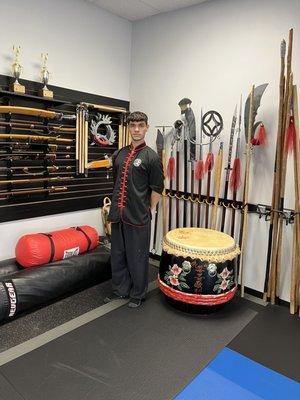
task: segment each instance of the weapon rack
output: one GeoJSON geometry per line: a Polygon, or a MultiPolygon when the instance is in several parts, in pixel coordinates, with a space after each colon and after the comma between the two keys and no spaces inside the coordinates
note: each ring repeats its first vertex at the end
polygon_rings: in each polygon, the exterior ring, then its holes
{"type": "MultiPolygon", "coordinates": [[[[22,134],[29,137],[25,140],[21,140],[11,137],[0,140],[0,222],[10,221],[54,214],[101,207],[104,196],[111,196],[113,185],[111,173],[105,169],[93,170],[88,170],[87,176],[76,174],[75,147],[75,134],[76,120],[65,120],[59,121],[46,118],[8,113],[10,114],[0,114],[0,133],[11,134],[22,134]],[[66,139],[72,139],[73,143],[62,143],[48,139],[51,135],[66,139]],[[51,153],[46,143],[58,145],[53,155],[49,158],[45,155],[51,153]],[[73,128],[73,131],[53,131],[53,125],[65,128],[73,128]],[[30,136],[47,136],[47,140],[30,140],[30,136]],[[31,182],[15,183],[8,182],[25,179],[31,182]],[[12,127],[13,121],[22,124],[12,127]],[[64,180],[50,180],[56,177],[64,180]],[[38,129],[29,126],[38,125],[38,129]]],[[[37,95],[43,84],[27,80],[21,80],[26,88],[26,94],[12,93],[8,89],[13,78],[0,74],[0,105],[18,106],[44,109],[67,114],[75,114],[77,104],[83,102],[129,109],[129,102],[121,100],[53,86],[48,87],[54,92],[54,99],[46,99],[37,95]]],[[[107,146],[92,145],[89,138],[88,153],[88,161],[103,159],[105,154],[110,155],[118,148],[119,138],[119,125],[123,123],[123,113],[92,110],[90,114],[90,119],[98,112],[110,116],[112,121],[111,127],[116,134],[116,139],[113,145],[107,146]]]]}

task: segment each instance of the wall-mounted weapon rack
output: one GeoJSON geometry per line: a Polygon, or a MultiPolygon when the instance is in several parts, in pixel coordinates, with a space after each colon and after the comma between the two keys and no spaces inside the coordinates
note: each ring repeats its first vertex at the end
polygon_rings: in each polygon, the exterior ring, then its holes
{"type": "Polygon", "coordinates": [[[68,116],[76,116],[76,110],[79,103],[86,103],[109,107],[102,110],[93,107],[89,108],[89,127],[92,120],[99,117],[99,113],[109,117],[111,121],[111,127],[116,136],[113,145],[94,144],[89,134],[88,147],[88,162],[104,158],[105,154],[110,155],[119,147],[119,133],[122,134],[124,111],[129,109],[129,102],[63,88],[51,86],[55,98],[45,98],[37,96],[42,84],[26,80],[21,80],[26,88],[26,94],[12,93],[8,89],[13,78],[0,74],[0,106],[33,108],[61,113],[67,118],[61,119],[55,119],[33,115],[26,115],[9,112],[0,113],[0,222],[29,218],[100,207],[104,197],[111,196],[113,185],[111,174],[105,169],[89,170],[84,174],[76,172],[76,119],[69,119],[68,116]]]}
{"type": "MultiPolygon", "coordinates": [[[[272,210],[271,205],[259,204],[254,204],[248,203],[248,212],[253,214],[253,213],[258,215],[259,219],[263,218],[267,221],[269,221],[272,213],[276,213],[280,214],[285,221],[286,225],[294,223],[294,218],[297,213],[293,209],[289,209],[285,208],[282,210],[272,210]]],[[[215,198],[211,195],[208,199],[207,196],[202,194],[199,199],[198,194],[185,193],[181,191],[178,192],[167,189],[165,191],[165,195],[171,198],[178,198],[179,200],[203,204],[213,205],[215,198]]],[[[218,205],[225,208],[238,210],[242,213],[245,206],[242,201],[234,200],[219,198],[218,205]]]]}

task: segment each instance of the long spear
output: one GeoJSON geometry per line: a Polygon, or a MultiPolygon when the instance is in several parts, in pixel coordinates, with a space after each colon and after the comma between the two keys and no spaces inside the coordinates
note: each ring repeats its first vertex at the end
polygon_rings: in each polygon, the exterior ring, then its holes
{"type": "Polygon", "coordinates": [[[197,208],[197,227],[200,227],[201,202],[202,182],[204,175],[204,165],[203,158],[202,129],[202,121],[203,115],[202,110],[201,108],[200,129],[200,137],[199,154],[199,158],[196,163],[195,172],[195,180],[198,180],[198,200],[199,200],[197,208]]]}
{"type": "Polygon", "coordinates": [[[211,173],[214,163],[214,156],[212,152],[212,134],[210,137],[209,146],[209,150],[206,158],[205,165],[205,170],[207,173],[207,188],[206,193],[207,191],[206,198],[206,203],[205,222],[205,228],[208,228],[209,216],[209,199],[210,195],[211,177],[211,173]]]}
{"type": "MultiPolygon", "coordinates": [[[[231,165],[232,152],[235,129],[237,118],[237,106],[236,106],[232,120],[230,137],[229,144],[228,156],[227,161],[225,181],[224,196],[223,195],[224,200],[226,200],[228,195],[229,179],[230,175],[231,165]]],[[[226,210],[226,208],[224,205],[222,211],[221,227],[221,231],[224,232],[226,210]]]]}
{"type": "Polygon", "coordinates": [[[240,272],[241,292],[241,297],[244,297],[244,280],[243,276],[244,272],[244,263],[246,243],[247,239],[248,227],[248,203],[249,189],[249,185],[251,154],[251,136],[253,125],[253,110],[254,90],[254,86],[253,84],[250,96],[250,101],[248,121],[248,129],[246,139],[246,160],[244,182],[244,190],[243,203],[244,207],[243,212],[243,222],[242,226],[243,226],[241,242],[240,272]]]}
{"type": "Polygon", "coordinates": [[[182,132],[182,121],[176,121],[175,124],[175,128],[179,129],[178,130],[178,139],[176,142],[176,196],[176,228],[180,227],[179,226],[179,194],[180,174],[180,139],[182,132]]]}
{"type": "Polygon", "coordinates": [[[214,174],[214,185],[215,197],[212,212],[211,225],[211,229],[216,229],[217,225],[217,213],[219,204],[219,198],[221,182],[222,173],[223,153],[223,142],[221,142],[220,145],[215,165],[214,174]]]}
{"type": "Polygon", "coordinates": [[[268,240],[267,256],[264,286],[264,299],[266,302],[268,295],[269,279],[272,272],[273,259],[272,250],[274,248],[277,239],[278,223],[279,214],[273,210],[279,210],[279,198],[280,176],[280,166],[282,149],[283,135],[282,129],[283,117],[284,94],[285,72],[285,66],[286,44],[285,40],[282,40],[280,50],[281,66],[280,70],[279,93],[278,123],[277,132],[276,148],[273,178],[273,183],[272,200],[269,231],[268,240]]]}
{"type": "MultiPolygon", "coordinates": [[[[240,140],[241,130],[242,108],[242,95],[240,101],[239,119],[238,128],[238,132],[236,144],[236,148],[235,157],[231,173],[230,180],[230,188],[232,192],[232,203],[235,204],[237,197],[237,192],[241,184],[241,172],[240,149],[240,140]]],[[[231,216],[231,236],[234,237],[235,235],[235,220],[236,210],[233,205],[231,216]]]]}

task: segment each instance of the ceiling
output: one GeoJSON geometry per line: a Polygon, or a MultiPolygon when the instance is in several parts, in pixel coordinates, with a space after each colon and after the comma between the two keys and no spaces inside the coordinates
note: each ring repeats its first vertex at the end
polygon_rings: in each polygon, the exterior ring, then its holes
{"type": "Polygon", "coordinates": [[[87,0],[112,13],[129,20],[134,21],[148,17],[153,15],[186,7],[202,3],[209,0],[87,0]]]}

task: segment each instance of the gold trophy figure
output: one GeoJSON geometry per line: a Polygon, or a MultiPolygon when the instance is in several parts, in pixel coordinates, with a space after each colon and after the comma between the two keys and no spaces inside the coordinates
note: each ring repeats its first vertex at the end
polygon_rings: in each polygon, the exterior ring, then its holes
{"type": "Polygon", "coordinates": [[[21,85],[18,80],[20,78],[21,72],[23,68],[20,63],[19,57],[21,48],[20,46],[13,46],[13,51],[15,55],[14,57],[14,61],[12,65],[12,72],[15,79],[15,80],[10,86],[10,90],[14,92],[21,93],[25,93],[25,86],[21,85]]]}
{"type": "Polygon", "coordinates": [[[39,91],[40,96],[48,98],[53,98],[53,91],[49,90],[47,87],[48,82],[50,77],[50,74],[47,68],[48,54],[49,53],[43,53],[41,54],[42,62],[41,75],[41,79],[44,85],[40,92],[39,91]]]}

